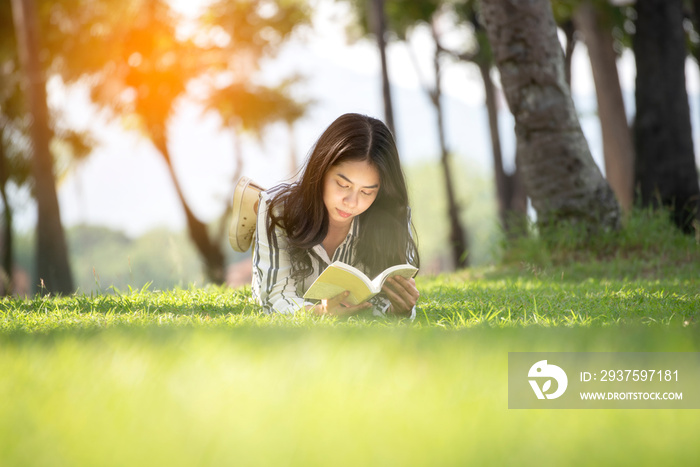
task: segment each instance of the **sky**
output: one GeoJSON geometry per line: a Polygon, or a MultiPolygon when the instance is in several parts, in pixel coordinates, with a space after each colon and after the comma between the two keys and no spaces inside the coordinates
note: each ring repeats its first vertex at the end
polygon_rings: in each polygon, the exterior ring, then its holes
{"type": "MultiPolygon", "coordinates": [[[[149,142],[134,131],[126,130],[121,122],[109,120],[90,104],[87,92],[80,88],[67,89],[56,79],[48,82],[50,106],[65,109],[71,124],[79,128],[92,127],[100,143],[92,155],[59,183],[58,191],[62,220],[67,227],[77,224],[105,225],[134,237],[154,228],[165,227],[175,230],[184,228],[185,220],[164,162],[149,142]]],[[[348,13],[344,4],[329,0],[317,0],[312,28],[302,29],[278,56],[263,65],[262,78],[271,82],[299,71],[307,78],[299,92],[317,101],[307,116],[295,126],[295,151],[301,163],[322,131],[338,116],[346,112],[357,112],[383,118],[379,55],[373,42],[364,39],[349,44],[344,31],[348,13]]],[[[234,183],[234,141],[238,136],[223,128],[217,116],[204,113],[194,100],[180,102],[169,127],[170,145],[175,171],[179,174],[184,193],[196,215],[205,222],[217,219],[229,201],[234,183]]],[[[391,79],[398,144],[404,164],[438,160],[439,150],[433,110],[421,86],[421,80],[406,44],[391,44],[388,49],[389,74],[391,79]]],[[[451,64],[445,68],[443,80],[447,142],[456,157],[468,161],[470,166],[483,167],[485,177],[491,172],[491,155],[483,92],[477,68],[462,64],[451,64]]],[[[294,175],[289,162],[289,136],[285,127],[280,125],[272,128],[260,142],[244,136],[242,144],[245,161],[244,173],[264,186],[271,186],[294,175]]],[[[598,120],[591,116],[595,109],[595,93],[585,48],[580,42],[574,55],[572,92],[582,117],[581,122],[595,160],[602,166],[598,120]]],[[[432,46],[428,31],[420,28],[413,35],[410,45],[424,77],[430,77],[432,46]]],[[[35,222],[35,207],[25,192],[14,197],[18,205],[15,226],[21,231],[31,229],[35,222]]],[[[503,104],[501,115],[502,134],[506,167],[511,166],[514,143],[511,115],[503,104]]],[[[631,97],[634,89],[634,57],[626,52],[619,65],[621,83],[625,93],[631,97]]],[[[187,16],[195,16],[203,3],[190,0],[173,0],[173,6],[187,16]]],[[[696,66],[687,66],[689,90],[697,102],[699,78],[696,66]]],[[[447,40],[457,46],[462,39],[461,31],[447,31],[447,40]]],[[[697,105],[692,112],[697,146],[697,105]]]]}

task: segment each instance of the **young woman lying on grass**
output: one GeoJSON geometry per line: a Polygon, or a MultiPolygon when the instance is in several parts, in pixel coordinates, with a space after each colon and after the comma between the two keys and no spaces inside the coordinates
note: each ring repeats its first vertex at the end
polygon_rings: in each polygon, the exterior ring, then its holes
{"type": "Polygon", "coordinates": [[[407,263],[419,267],[419,258],[412,232],[406,185],[394,139],[388,128],[380,120],[357,114],[345,114],[331,124],[315,144],[299,180],[289,184],[282,184],[260,193],[253,253],[253,295],[267,312],[292,313],[302,308],[319,314],[350,315],[371,308],[378,315],[415,316],[415,306],[419,296],[414,279],[393,276],[385,282],[381,293],[366,302],[353,306],[346,302],[347,292],[317,303],[303,300],[303,294],[324,269],[334,261],[341,261],[356,267],[372,278],[392,265],[407,263]]]}

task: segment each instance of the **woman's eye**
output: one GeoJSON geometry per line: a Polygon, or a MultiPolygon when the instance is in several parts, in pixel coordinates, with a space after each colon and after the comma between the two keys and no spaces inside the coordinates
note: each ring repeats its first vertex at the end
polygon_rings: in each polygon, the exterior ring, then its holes
{"type": "Polygon", "coordinates": [[[366,192],[362,191],[361,193],[366,196],[370,196],[374,193],[368,192],[366,192]]]}
{"type": "Polygon", "coordinates": [[[339,182],[337,182],[337,185],[340,187],[346,189],[344,188],[349,188],[349,185],[344,185],[339,182]]]}

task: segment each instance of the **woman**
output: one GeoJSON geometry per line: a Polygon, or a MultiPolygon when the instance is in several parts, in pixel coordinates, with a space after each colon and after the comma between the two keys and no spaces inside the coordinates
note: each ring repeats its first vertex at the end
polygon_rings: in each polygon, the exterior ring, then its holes
{"type": "Polygon", "coordinates": [[[369,301],[355,306],[346,305],[347,292],[319,303],[308,302],[301,298],[310,285],[329,264],[337,260],[353,265],[372,278],[388,267],[409,262],[418,268],[419,262],[417,248],[412,236],[406,186],[395,142],[388,128],[380,120],[357,114],[345,114],[333,122],[320,137],[313,149],[300,179],[293,184],[283,184],[261,193],[259,202],[253,259],[253,295],[267,312],[292,313],[299,309],[307,309],[319,314],[349,315],[374,307],[374,313],[415,317],[415,305],[419,296],[414,280],[396,277],[387,280],[381,293],[369,301]]]}

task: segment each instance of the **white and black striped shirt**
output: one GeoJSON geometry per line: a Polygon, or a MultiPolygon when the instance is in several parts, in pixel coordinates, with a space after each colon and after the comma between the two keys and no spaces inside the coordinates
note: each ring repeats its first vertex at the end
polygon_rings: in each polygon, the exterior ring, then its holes
{"type": "MultiPolygon", "coordinates": [[[[313,246],[309,251],[313,270],[311,274],[299,283],[292,278],[292,270],[286,233],[277,225],[273,234],[268,236],[267,228],[269,203],[271,196],[268,192],[261,192],[254,243],[252,288],[253,296],[262,306],[266,313],[276,312],[290,314],[309,305],[314,305],[316,302],[306,301],[302,298],[307,289],[326,267],[334,261],[341,261],[354,266],[355,253],[354,244],[359,232],[359,222],[357,218],[353,219],[350,229],[344,241],[338,246],[331,259],[321,243],[313,246]]],[[[369,301],[374,305],[374,315],[383,315],[392,303],[381,293],[369,301]]],[[[411,315],[412,320],[415,316],[415,306],[411,315]]]]}

